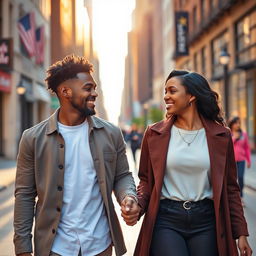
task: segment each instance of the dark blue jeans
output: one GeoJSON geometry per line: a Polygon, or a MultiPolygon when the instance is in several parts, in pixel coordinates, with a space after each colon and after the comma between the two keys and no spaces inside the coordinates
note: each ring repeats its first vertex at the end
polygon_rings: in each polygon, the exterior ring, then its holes
{"type": "Polygon", "coordinates": [[[210,256],[218,256],[218,252],[216,238],[215,218],[213,202],[208,199],[203,200],[190,205],[191,209],[187,210],[183,207],[181,202],[165,199],[160,201],[160,206],[156,221],[154,228],[150,252],[150,256],[201,256],[205,255],[210,256]]]}
{"type": "Polygon", "coordinates": [[[237,163],[236,161],[237,167],[238,177],[238,181],[240,188],[240,194],[242,198],[243,196],[244,180],[245,165],[245,161],[238,161],[237,163]]]}

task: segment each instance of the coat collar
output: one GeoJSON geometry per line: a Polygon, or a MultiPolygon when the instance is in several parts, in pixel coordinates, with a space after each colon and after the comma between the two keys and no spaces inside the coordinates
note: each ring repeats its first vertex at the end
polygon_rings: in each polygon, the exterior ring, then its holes
{"type": "MultiPolygon", "coordinates": [[[[201,115],[200,114],[200,118],[205,129],[208,134],[213,136],[215,135],[219,135],[227,133],[227,128],[221,125],[220,125],[216,122],[205,118],[201,115]]],[[[170,119],[164,120],[162,121],[152,125],[149,129],[159,134],[163,134],[164,133],[169,132],[176,119],[176,116],[174,115],[169,118],[170,119]]]]}
{"type": "MultiPolygon", "coordinates": [[[[55,132],[58,132],[58,115],[60,108],[59,108],[49,117],[46,130],[46,134],[49,135],[55,132]]],[[[93,116],[88,116],[87,119],[89,126],[89,131],[93,130],[94,128],[99,129],[104,127],[102,123],[98,118],[93,116]]]]}

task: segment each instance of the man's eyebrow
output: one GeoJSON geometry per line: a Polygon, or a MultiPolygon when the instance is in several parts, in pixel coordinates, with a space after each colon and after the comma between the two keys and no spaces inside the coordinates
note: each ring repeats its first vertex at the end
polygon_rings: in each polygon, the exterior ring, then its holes
{"type": "Polygon", "coordinates": [[[91,82],[86,82],[82,85],[85,86],[95,86],[96,88],[97,85],[91,82]]]}

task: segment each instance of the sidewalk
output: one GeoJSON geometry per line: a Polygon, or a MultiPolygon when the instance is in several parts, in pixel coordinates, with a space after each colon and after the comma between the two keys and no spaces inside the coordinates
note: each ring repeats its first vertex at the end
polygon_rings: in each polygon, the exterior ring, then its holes
{"type": "Polygon", "coordinates": [[[13,183],[15,179],[16,169],[16,161],[8,160],[4,158],[0,157],[0,191],[4,190],[5,188],[13,183]]]}
{"type": "Polygon", "coordinates": [[[252,154],[251,157],[251,167],[250,169],[246,169],[245,172],[244,182],[245,186],[246,186],[254,190],[256,190],[256,154],[252,154]]]}
{"type": "MultiPolygon", "coordinates": [[[[16,161],[9,160],[2,158],[0,158],[0,191],[4,189],[8,186],[13,183],[15,179],[16,165],[16,161]]],[[[246,186],[252,189],[256,190],[256,154],[252,154],[252,164],[250,169],[246,169],[245,174],[244,182],[246,186]]],[[[135,176],[136,183],[138,183],[138,181],[136,175],[135,176]]],[[[131,169],[135,168],[131,165],[131,169]]],[[[131,152],[128,152],[128,155],[130,158],[129,153],[131,152]]],[[[139,154],[138,153],[137,157],[139,158],[139,154]]],[[[133,161],[129,161],[130,163],[133,161]]]]}

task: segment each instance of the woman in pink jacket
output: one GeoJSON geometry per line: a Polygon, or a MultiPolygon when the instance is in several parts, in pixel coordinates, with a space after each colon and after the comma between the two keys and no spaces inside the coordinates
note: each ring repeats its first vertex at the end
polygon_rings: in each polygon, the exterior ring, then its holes
{"type": "Polygon", "coordinates": [[[247,161],[247,168],[250,168],[251,164],[251,155],[249,142],[248,140],[248,136],[246,132],[242,131],[241,126],[240,118],[239,117],[235,117],[230,120],[229,125],[232,134],[232,138],[234,145],[235,160],[236,160],[238,175],[238,180],[240,187],[241,198],[243,195],[244,179],[245,165],[247,161]]]}

